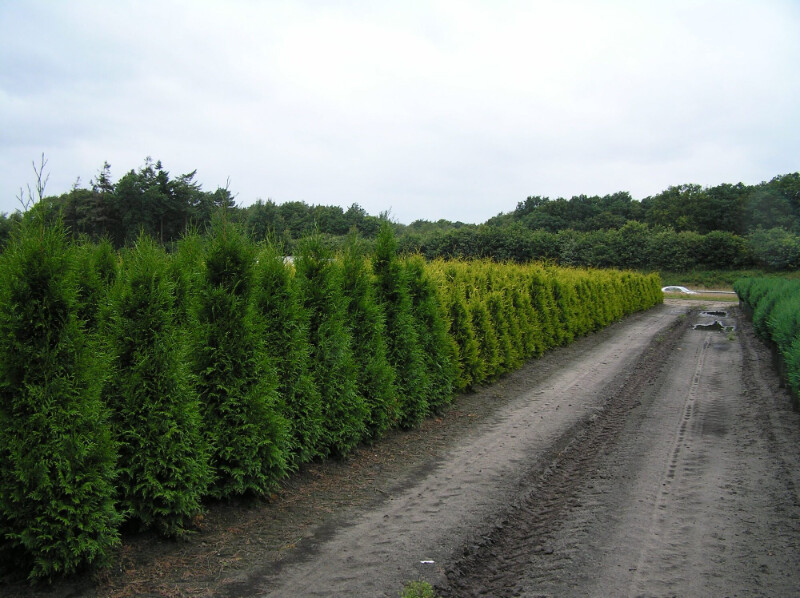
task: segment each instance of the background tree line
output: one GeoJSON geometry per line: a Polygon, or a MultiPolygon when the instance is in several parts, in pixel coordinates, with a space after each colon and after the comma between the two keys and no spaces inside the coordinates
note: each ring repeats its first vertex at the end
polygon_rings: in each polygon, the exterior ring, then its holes
{"type": "MultiPolygon", "coordinates": [[[[604,196],[576,196],[569,199],[532,196],[519,203],[513,211],[499,214],[480,225],[444,220],[433,222],[421,219],[407,225],[392,223],[401,249],[420,252],[428,258],[488,258],[521,262],[544,258],[564,265],[679,270],[698,268],[724,269],[750,267],[783,270],[800,268],[800,173],[791,173],[755,185],[725,184],[707,188],[696,185],[672,186],[659,194],[636,201],[626,191],[604,196]]],[[[356,203],[345,209],[338,206],[310,205],[298,200],[282,203],[261,199],[248,206],[238,206],[228,187],[206,193],[195,180],[196,172],[171,177],[163,165],[148,158],[138,170],[131,170],[114,183],[109,165],[105,163],[87,189],[79,186],[60,196],[45,197],[32,207],[52,222],[59,216],[74,238],[108,239],[115,248],[128,247],[142,232],[170,247],[189,230],[207,231],[214,213],[224,208],[228,219],[241,227],[255,241],[270,239],[280,242],[287,252],[296,252],[299,240],[313,230],[339,249],[344,247],[346,235],[355,229],[367,243],[373,243],[386,214],[372,216],[356,203]]],[[[0,247],[5,243],[12,225],[21,213],[0,214],[0,247]]]]}

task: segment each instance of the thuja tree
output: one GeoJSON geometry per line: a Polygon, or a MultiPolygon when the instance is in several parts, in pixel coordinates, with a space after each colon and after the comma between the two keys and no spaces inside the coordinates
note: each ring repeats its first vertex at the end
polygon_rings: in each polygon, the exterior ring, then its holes
{"type": "Polygon", "coordinates": [[[121,507],[129,517],[168,536],[180,536],[191,526],[191,521],[201,510],[201,500],[211,479],[207,447],[202,435],[198,397],[190,380],[186,339],[176,320],[175,298],[176,286],[171,278],[166,253],[149,238],[141,236],[133,248],[126,253],[123,267],[110,295],[109,308],[105,310],[101,327],[113,356],[112,373],[105,397],[112,410],[112,429],[119,446],[119,474],[117,485],[121,507]]]}
{"type": "Polygon", "coordinates": [[[377,280],[377,296],[386,316],[387,341],[389,362],[395,369],[400,400],[399,422],[402,427],[412,427],[420,422],[427,414],[429,409],[428,400],[431,382],[425,368],[424,358],[413,316],[411,299],[405,270],[396,255],[396,243],[389,223],[383,221],[376,243],[373,261],[373,267],[377,280]]]}
{"type": "Polygon", "coordinates": [[[495,330],[484,298],[474,295],[467,308],[471,319],[472,326],[477,344],[477,350],[480,358],[481,366],[474,374],[475,382],[480,382],[486,379],[492,379],[501,373],[501,362],[502,358],[498,336],[495,330]]]}
{"type": "Polygon", "coordinates": [[[266,348],[277,370],[278,390],[285,408],[289,429],[289,457],[291,468],[309,461],[317,455],[323,424],[321,397],[310,368],[310,349],[308,337],[308,317],[301,303],[296,282],[281,253],[275,245],[268,245],[260,253],[256,265],[254,304],[262,320],[262,337],[266,348]]]}
{"type": "Polygon", "coordinates": [[[0,260],[0,563],[37,579],[72,573],[91,563],[102,563],[118,540],[119,517],[114,505],[114,479],[116,455],[100,393],[105,370],[102,353],[91,346],[80,321],[76,318],[77,290],[64,230],[60,225],[48,226],[29,218],[15,231],[0,260]]]}
{"type": "Polygon", "coordinates": [[[456,375],[455,362],[456,349],[454,342],[447,332],[447,325],[443,317],[443,310],[436,287],[427,272],[424,260],[421,256],[412,256],[405,261],[405,265],[412,305],[412,312],[423,354],[424,363],[430,382],[428,400],[429,411],[438,411],[452,400],[456,375]]]}
{"type": "Polygon", "coordinates": [[[303,305],[308,314],[311,370],[322,397],[323,426],[319,451],[323,455],[343,456],[353,449],[365,435],[368,410],[364,397],[358,392],[357,379],[358,368],[352,351],[352,338],[346,323],[347,302],[343,294],[342,268],[318,235],[311,235],[301,241],[296,266],[303,305]]]}
{"type": "Polygon", "coordinates": [[[381,306],[377,301],[373,274],[366,260],[363,245],[355,234],[350,234],[343,259],[344,293],[347,300],[347,320],[352,333],[354,354],[357,362],[357,391],[365,398],[369,411],[367,425],[369,437],[377,438],[396,422],[398,401],[394,370],[388,361],[385,328],[385,317],[381,306]]]}
{"type": "Polygon", "coordinates": [[[212,464],[216,471],[216,479],[209,494],[219,497],[249,493],[264,493],[273,487],[286,472],[287,426],[279,399],[275,369],[269,359],[260,334],[261,327],[251,302],[255,248],[233,225],[223,219],[216,221],[209,238],[196,308],[197,314],[193,344],[193,363],[206,438],[212,449],[212,464]]]}
{"type": "Polygon", "coordinates": [[[116,278],[118,266],[118,255],[109,241],[105,239],[96,244],[84,239],[74,248],[75,256],[75,270],[78,290],[77,315],[85,324],[87,329],[91,331],[96,330],[99,311],[103,301],[111,285],[116,278]]]}

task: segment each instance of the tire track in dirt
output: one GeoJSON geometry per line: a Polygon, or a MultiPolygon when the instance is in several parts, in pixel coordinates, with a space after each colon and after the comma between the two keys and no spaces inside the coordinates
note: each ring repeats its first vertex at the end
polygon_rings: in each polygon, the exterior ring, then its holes
{"type": "Polygon", "coordinates": [[[637,364],[641,377],[625,383],[589,431],[576,437],[565,455],[556,455],[554,466],[530,482],[530,491],[516,509],[481,542],[447,570],[447,581],[438,588],[445,597],[498,596],[532,597],[555,596],[796,596],[800,588],[800,504],[797,493],[800,464],[800,415],[791,410],[788,397],[776,384],[768,353],[733,306],[728,320],[735,323],[736,334],[695,330],[688,324],[708,321],[696,313],[676,328],[649,354],[657,363],[637,364]]]}
{"type": "Polygon", "coordinates": [[[571,431],[567,445],[555,450],[542,461],[547,464],[544,470],[530,469],[523,483],[527,490],[491,531],[483,535],[474,545],[465,547],[463,556],[446,571],[447,583],[436,588],[444,598],[454,597],[465,598],[476,596],[519,596],[537,582],[537,577],[560,577],[564,568],[564,556],[553,548],[553,540],[564,512],[580,507],[579,492],[603,455],[611,450],[626,422],[627,414],[638,405],[642,392],[660,377],[665,362],[684,334],[685,322],[679,318],[640,355],[631,369],[623,371],[607,388],[603,408],[577,431],[571,431]],[[539,571],[531,576],[530,570],[539,571]]]}
{"type": "MultiPolygon", "coordinates": [[[[684,309],[665,306],[622,322],[611,331],[579,341],[580,348],[563,352],[559,366],[513,396],[503,396],[504,405],[455,446],[389,496],[371,508],[341,515],[305,540],[303,546],[247,587],[259,586],[262,596],[329,596],[333,595],[396,596],[403,582],[420,577],[445,586],[444,565],[462,556],[463,547],[477,552],[512,513],[509,508],[530,492],[532,478],[540,478],[552,496],[541,516],[557,518],[564,495],[562,483],[553,483],[566,460],[582,460],[586,456],[570,449],[577,437],[596,437],[597,447],[614,438],[615,420],[623,421],[630,404],[609,400],[626,384],[645,384],[661,359],[639,357],[648,349],[653,338],[677,327],[677,319],[684,309]],[[616,414],[610,417],[605,413],[609,408],[616,414]]],[[[532,382],[536,377],[536,361],[518,379],[532,382]]]]}

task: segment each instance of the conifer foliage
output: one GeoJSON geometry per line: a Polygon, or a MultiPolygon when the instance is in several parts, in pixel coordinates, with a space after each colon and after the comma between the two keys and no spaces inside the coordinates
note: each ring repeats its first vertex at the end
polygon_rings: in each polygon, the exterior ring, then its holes
{"type": "Polygon", "coordinates": [[[268,245],[260,253],[257,261],[254,300],[255,307],[262,320],[262,337],[266,349],[276,368],[278,381],[278,391],[283,401],[289,428],[289,439],[288,454],[290,464],[293,468],[312,459],[317,455],[323,424],[321,396],[311,372],[310,355],[311,351],[308,335],[308,317],[301,303],[297,281],[275,245],[268,245]]]}
{"type": "MultiPolygon", "coordinates": [[[[364,440],[373,441],[393,427],[413,427],[431,412],[441,411],[457,393],[496,378],[549,349],[661,300],[659,276],[477,261],[426,262],[419,256],[399,258],[391,225],[384,221],[371,257],[354,235],[343,254],[335,254],[317,233],[303,240],[294,266],[287,263],[275,245],[259,249],[221,214],[207,236],[187,235],[171,256],[145,236],[119,255],[108,243],[68,245],[64,229],[26,215],[0,257],[0,565],[24,572],[33,579],[48,579],[105,561],[118,538],[123,513],[131,523],[177,537],[189,531],[205,497],[269,493],[287,472],[313,459],[346,455],[364,440]]],[[[797,304],[766,300],[756,315],[784,349],[795,388],[800,387],[797,304]]],[[[782,295],[796,297],[793,286],[782,295]]]]}
{"type": "Polygon", "coordinates": [[[232,225],[221,218],[211,234],[205,254],[205,265],[197,305],[197,329],[193,344],[194,366],[207,441],[212,446],[212,465],[216,471],[216,480],[210,491],[211,495],[219,497],[249,493],[261,494],[271,489],[286,472],[287,426],[279,400],[275,370],[257,332],[259,325],[251,303],[255,257],[254,246],[232,225]]]}
{"type": "Polygon", "coordinates": [[[49,226],[28,217],[15,232],[0,259],[0,563],[26,572],[34,580],[75,572],[88,564],[103,562],[118,539],[118,515],[114,505],[113,483],[116,455],[100,394],[104,371],[102,355],[91,344],[77,316],[77,291],[64,230],[60,225],[49,226]]]}
{"type": "Polygon", "coordinates": [[[141,237],[125,257],[125,264],[111,294],[109,308],[103,321],[104,333],[113,355],[112,376],[105,394],[112,411],[113,430],[119,445],[119,473],[117,487],[121,505],[127,515],[147,527],[152,526],[166,536],[179,536],[190,527],[192,518],[200,512],[202,498],[211,480],[207,446],[202,435],[198,397],[190,379],[185,332],[179,328],[176,318],[175,285],[170,276],[167,255],[150,238],[141,237]]]}
{"type": "Polygon", "coordinates": [[[386,316],[388,358],[396,373],[398,391],[400,395],[399,422],[402,427],[412,427],[420,422],[428,413],[428,398],[430,391],[430,378],[425,368],[424,359],[412,313],[412,303],[405,270],[396,253],[396,244],[391,227],[388,222],[383,222],[376,244],[373,266],[377,279],[377,291],[378,299],[386,316]]]}
{"type": "Polygon", "coordinates": [[[395,385],[395,372],[388,360],[385,327],[385,316],[381,305],[377,302],[374,275],[365,257],[365,251],[357,236],[351,234],[342,261],[343,268],[344,292],[347,302],[347,319],[353,338],[353,350],[357,365],[357,390],[364,398],[368,406],[367,433],[370,438],[377,438],[396,423],[398,404],[397,389],[395,385]]]}
{"type": "Polygon", "coordinates": [[[343,293],[342,268],[318,235],[309,235],[301,244],[296,266],[301,289],[301,298],[309,319],[310,360],[312,374],[322,396],[323,427],[321,437],[319,455],[343,456],[351,451],[365,435],[368,410],[364,397],[360,394],[357,385],[357,365],[353,354],[351,333],[346,323],[347,303],[343,293]]]}

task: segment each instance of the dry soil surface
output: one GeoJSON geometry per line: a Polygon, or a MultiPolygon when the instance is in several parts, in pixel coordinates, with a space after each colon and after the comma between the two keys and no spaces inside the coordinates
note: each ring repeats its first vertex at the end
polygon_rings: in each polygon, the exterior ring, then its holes
{"type": "Polygon", "coordinates": [[[110,571],[41,589],[7,581],[3,596],[301,596],[397,597],[405,581],[427,579],[442,597],[494,596],[787,596],[800,594],[800,419],[776,376],[771,355],[735,305],[668,301],[665,305],[635,315],[532,362],[493,384],[458,398],[451,410],[410,432],[398,432],[376,445],[361,448],[345,461],[313,464],[291,478],[270,500],[211,505],[195,536],[185,543],[165,542],[147,534],[127,538],[110,571]]]}

